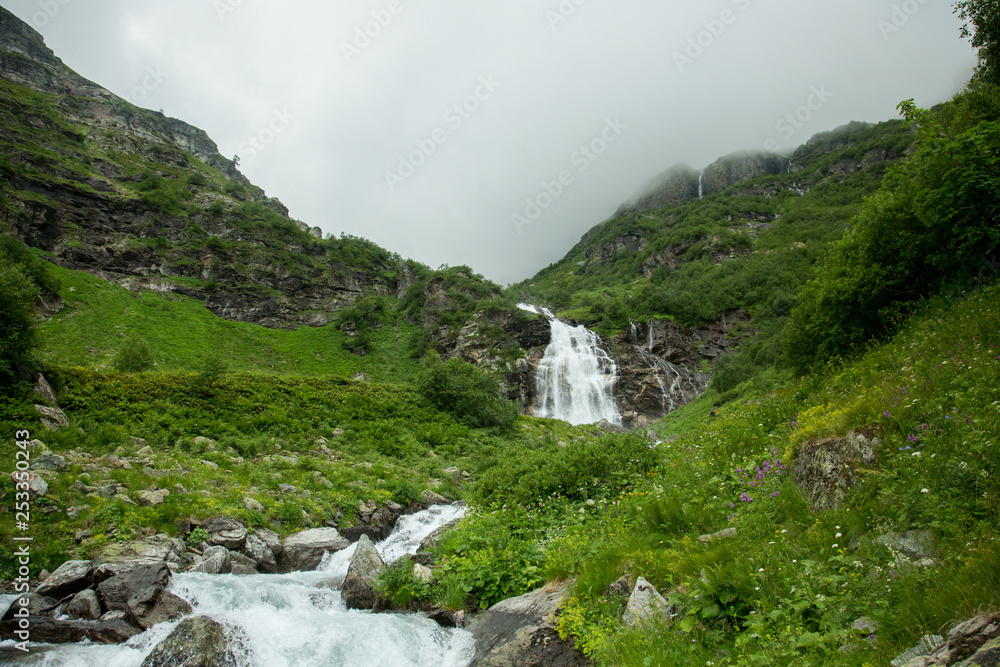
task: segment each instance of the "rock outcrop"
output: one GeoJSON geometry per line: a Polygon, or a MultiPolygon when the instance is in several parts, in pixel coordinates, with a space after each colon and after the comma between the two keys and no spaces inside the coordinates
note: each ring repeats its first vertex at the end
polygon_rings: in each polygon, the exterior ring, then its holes
{"type": "Polygon", "coordinates": [[[345,605],[350,609],[372,609],[375,604],[374,586],[379,576],[385,569],[385,564],[374,545],[365,534],[359,540],[355,551],[351,558],[349,568],[342,587],[341,594],[345,605]]]}
{"type": "Polygon", "coordinates": [[[852,433],[843,438],[831,438],[804,444],[800,447],[790,468],[792,479],[809,501],[813,509],[818,511],[841,506],[848,490],[859,482],[861,469],[875,465],[878,440],[870,440],[862,434],[852,433]]]}
{"type": "Polygon", "coordinates": [[[227,628],[220,623],[204,616],[195,616],[183,620],[171,633],[168,637],[158,644],[144,661],[141,667],[237,667],[239,663],[236,652],[227,639],[227,628]]]}
{"type": "Polygon", "coordinates": [[[552,584],[536,591],[500,602],[472,619],[467,628],[475,637],[476,653],[470,667],[583,667],[593,664],[569,643],[559,638],[553,624],[553,616],[568,593],[569,583],[552,584]]]}

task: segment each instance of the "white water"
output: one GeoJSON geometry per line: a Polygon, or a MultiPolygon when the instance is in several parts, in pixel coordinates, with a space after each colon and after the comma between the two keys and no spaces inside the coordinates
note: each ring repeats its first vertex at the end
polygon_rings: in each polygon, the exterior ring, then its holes
{"type": "Polygon", "coordinates": [[[704,199],[704,187],[703,185],[704,171],[702,171],[699,180],[699,199],[704,199]]]}
{"type": "Polygon", "coordinates": [[[617,366],[613,359],[601,346],[600,338],[584,326],[572,327],[556,318],[550,311],[521,304],[521,309],[533,312],[539,312],[549,318],[552,337],[537,370],[536,379],[537,406],[536,417],[559,419],[575,425],[595,423],[605,419],[612,424],[621,425],[621,418],[614,396],[614,387],[617,377],[617,366]]]}
{"type": "MultiPolygon", "coordinates": [[[[237,627],[233,643],[240,646],[239,667],[326,667],[330,665],[388,667],[466,667],[474,655],[473,637],[465,631],[444,629],[422,615],[378,614],[347,610],[337,589],[346,574],[350,556],[340,552],[325,558],[320,570],[280,575],[236,576],[232,575],[178,574],[173,578],[170,590],[189,602],[197,615],[206,615],[237,627]]],[[[0,664],[37,665],[65,667],[138,667],[154,647],[174,629],[176,622],[158,625],[121,646],[71,645],[56,647],[34,645],[26,658],[11,651],[13,642],[0,643],[0,664]]],[[[465,513],[461,506],[438,506],[417,514],[401,518],[393,534],[377,546],[388,563],[416,551],[421,541],[435,529],[465,513]]]]}

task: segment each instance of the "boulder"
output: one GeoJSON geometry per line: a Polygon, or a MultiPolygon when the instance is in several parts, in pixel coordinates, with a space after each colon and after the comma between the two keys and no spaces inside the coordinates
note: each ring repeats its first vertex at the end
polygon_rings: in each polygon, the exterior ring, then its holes
{"type": "Polygon", "coordinates": [[[254,561],[256,569],[262,572],[269,573],[273,573],[277,571],[277,562],[275,556],[264,541],[255,534],[247,535],[247,537],[243,552],[247,556],[254,561]]]}
{"type": "Polygon", "coordinates": [[[459,628],[463,627],[464,621],[464,613],[460,612],[458,613],[443,609],[437,609],[427,614],[428,618],[436,623],[440,626],[446,628],[459,628]]]}
{"type": "Polygon", "coordinates": [[[212,545],[222,546],[233,551],[239,551],[243,549],[247,536],[247,530],[243,524],[233,519],[218,517],[214,517],[204,521],[201,527],[212,535],[208,541],[212,545]]]}
{"type": "Polygon", "coordinates": [[[36,592],[40,595],[61,599],[90,587],[93,583],[93,561],[86,560],[66,561],[40,585],[36,592]]]}
{"type": "Polygon", "coordinates": [[[276,558],[280,558],[283,554],[283,547],[279,535],[275,532],[269,529],[263,528],[256,528],[253,534],[262,540],[276,558]]]}
{"type": "Polygon", "coordinates": [[[385,564],[371,540],[366,536],[362,536],[358,543],[355,551],[351,558],[349,568],[341,592],[343,600],[348,609],[372,609],[375,603],[374,586],[379,576],[385,569],[385,564]]]}
{"type": "Polygon", "coordinates": [[[335,528],[320,528],[303,531],[287,537],[282,546],[283,550],[282,567],[285,571],[300,571],[315,570],[322,560],[326,552],[334,553],[350,546],[350,542],[341,536],[335,528]]]}
{"type": "Polygon", "coordinates": [[[155,599],[144,601],[130,601],[129,610],[132,615],[139,623],[141,627],[147,629],[164,622],[171,622],[176,621],[192,613],[193,609],[189,603],[181,598],[163,589],[155,599]]]}
{"type": "Polygon", "coordinates": [[[76,594],[66,608],[66,613],[71,619],[86,620],[99,620],[103,613],[103,609],[97,593],[91,589],[86,589],[76,594]]]}
{"type": "Polygon", "coordinates": [[[228,644],[225,626],[209,618],[201,616],[186,618],[159,644],[155,648],[143,662],[141,667],[237,667],[238,663],[234,651],[228,644]]]}
{"type": "Polygon", "coordinates": [[[106,546],[94,560],[94,579],[99,582],[137,566],[161,563],[171,563],[178,567],[185,567],[189,562],[186,555],[187,548],[182,540],[171,538],[165,535],[156,535],[125,543],[113,543],[106,546]]]}
{"type": "Polygon", "coordinates": [[[415,562],[413,568],[413,576],[415,580],[422,583],[429,584],[434,581],[434,574],[430,568],[415,562]]]}
{"type": "Polygon", "coordinates": [[[228,574],[232,572],[232,564],[229,550],[222,546],[212,546],[204,552],[202,560],[191,569],[192,572],[199,572],[209,574],[228,574]]]}
{"type": "Polygon", "coordinates": [[[624,625],[634,627],[644,623],[661,619],[669,620],[673,612],[672,608],[657,590],[644,577],[639,577],[628,600],[622,620],[624,625]]]}
{"type": "Polygon", "coordinates": [[[36,394],[38,394],[44,402],[50,406],[57,406],[57,397],[49,384],[43,374],[38,373],[33,388],[36,394]]]}
{"type": "Polygon", "coordinates": [[[16,613],[25,608],[30,616],[52,615],[59,604],[59,600],[34,593],[30,593],[21,596],[13,601],[0,620],[7,621],[13,618],[16,613]]]}
{"type": "Polygon", "coordinates": [[[924,635],[917,644],[890,661],[891,667],[903,667],[918,659],[931,654],[940,645],[944,642],[944,637],[937,635],[924,635]]]}
{"type": "Polygon", "coordinates": [[[68,464],[63,456],[58,455],[51,453],[45,453],[39,455],[32,459],[30,466],[32,470],[62,471],[68,468],[68,464]]]}
{"type": "Polygon", "coordinates": [[[140,507],[146,507],[159,505],[163,503],[170,492],[165,489],[152,491],[149,490],[143,491],[138,494],[138,503],[140,507]]]}
{"type": "MultiPolygon", "coordinates": [[[[141,631],[121,618],[98,622],[73,620],[57,620],[50,616],[28,616],[31,642],[51,644],[78,643],[86,640],[99,644],[122,644],[141,631]]],[[[18,628],[17,620],[0,622],[0,639],[7,640],[15,639],[14,631],[18,628]]]]}
{"type": "Polygon", "coordinates": [[[17,485],[19,491],[24,489],[22,485],[26,484],[29,493],[33,499],[37,499],[46,495],[48,490],[48,484],[41,476],[34,472],[15,471],[10,473],[10,477],[14,484],[17,485]]]}
{"type": "Polygon", "coordinates": [[[881,535],[875,539],[875,543],[885,546],[899,560],[903,559],[913,561],[931,560],[936,555],[937,547],[937,540],[933,532],[926,530],[917,530],[903,533],[892,532],[881,535]]]}
{"type": "Polygon", "coordinates": [[[428,489],[423,491],[421,494],[421,498],[424,503],[428,505],[441,505],[450,503],[447,499],[439,494],[428,489]]]}
{"type": "Polygon", "coordinates": [[[738,533],[737,528],[733,527],[728,528],[713,534],[703,535],[698,538],[703,543],[709,543],[715,541],[726,539],[730,539],[736,537],[738,533]]]}
{"type": "Polygon", "coordinates": [[[552,623],[552,619],[559,606],[567,596],[570,582],[550,584],[533,592],[498,603],[485,612],[476,615],[467,627],[475,639],[476,652],[470,667],[582,667],[593,664],[570,643],[560,639],[552,623]]]}
{"type": "Polygon", "coordinates": [[[57,430],[69,425],[69,420],[63,411],[57,408],[40,405],[34,405],[35,410],[39,413],[42,425],[47,430],[57,430]]]}
{"type": "Polygon", "coordinates": [[[876,443],[859,434],[852,433],[844,438],[832,438],[803,444],[791,466],[791,477],[815,511],[837,508],[843,504],[846,492],[860,481],[862,468],[874,466],[876,459],[876,443]]]}
{"type": "Polygon", "coordinates": [[[433,531],[422,541],[418,550],[419,552],[423,552],[431,550],[437,545],[444,533],[453,528],[461,521],[461,518],[457,518],[437,528],[433,531]]]}
{"type": "Polygon", "coordinates": [[[265,509],[261,503],[253,498],[249,497],[244,497],[244,507],[249,511],[264,513],[265,509]]]}
{"type": "Polygon", "coordinates": [[[144,603],[154,599],[166,588],[170,579],[170,570],[164,561],[155,564],[137,565],[123,572],[101,582],[97,587],[97,591],[104,606],[108,611],[115,610],[129,611],[130,602],[134,600],[138,603],[144,603]]]}

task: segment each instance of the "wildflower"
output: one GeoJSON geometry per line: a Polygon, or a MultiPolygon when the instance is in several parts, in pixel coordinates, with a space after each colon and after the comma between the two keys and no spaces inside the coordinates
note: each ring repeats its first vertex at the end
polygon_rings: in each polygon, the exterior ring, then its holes
{"type": "Polygon", "coordinates": [[[929,493],[929,489],[925,488],[924,487],[921,491],[922,495],[923,494],[929,493]]]}
{"type": "Polygon", "coordinates": [[[835,549],[839,547],[839,544],[835,543],[836,544],[833,544],[831,548],[833,548],[835,549]]]}
{"type": "Polygon", "coordinates": [[[842,533],[838,532],[835,536],[836,538],[840,538],[842,537],[842,533]]]}

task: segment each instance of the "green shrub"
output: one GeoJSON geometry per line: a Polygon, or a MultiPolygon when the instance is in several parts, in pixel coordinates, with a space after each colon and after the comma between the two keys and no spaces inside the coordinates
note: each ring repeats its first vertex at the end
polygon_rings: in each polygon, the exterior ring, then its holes
{"type": "Polygon", "coordinates": [[[414,575],[414,564],[409,557],[404,557],[387,567],[379,577],[374,588],[377,597],[384,601],[391,609],[404,610],[409,609],[412,603],[425,599],[430,595],[431,589],[430,583],[419,580],[414,575]]]}
{"type": "Polygon", "coordinates": [[[0,376],[10,376],[14,371],[15,367],[28,361],[36,345],[34,302],[39,290],[18,266],[10,263],[0,256],[0,376]]]}
{"type": "Polygon", "coordinates": [[[496,376],[465,361],[454,359],[441,363],[435,359],[430,359],[428,367],[418,374],[416,384],[420,394],[438,408],[453,415],[457,420],[472,428],[495,428],[502,431],[511,430],[520,412],[518,406],[502,397],[502,384],[496,376]]]}
{"type": "Polygon", "coordinates": [[[152,349],[144,341],[130,337],[124,342],[112,361],[112,365],[121,372],[130,373],[136,373],[150,370],[154,365],[154,358],[152,349]]]}

